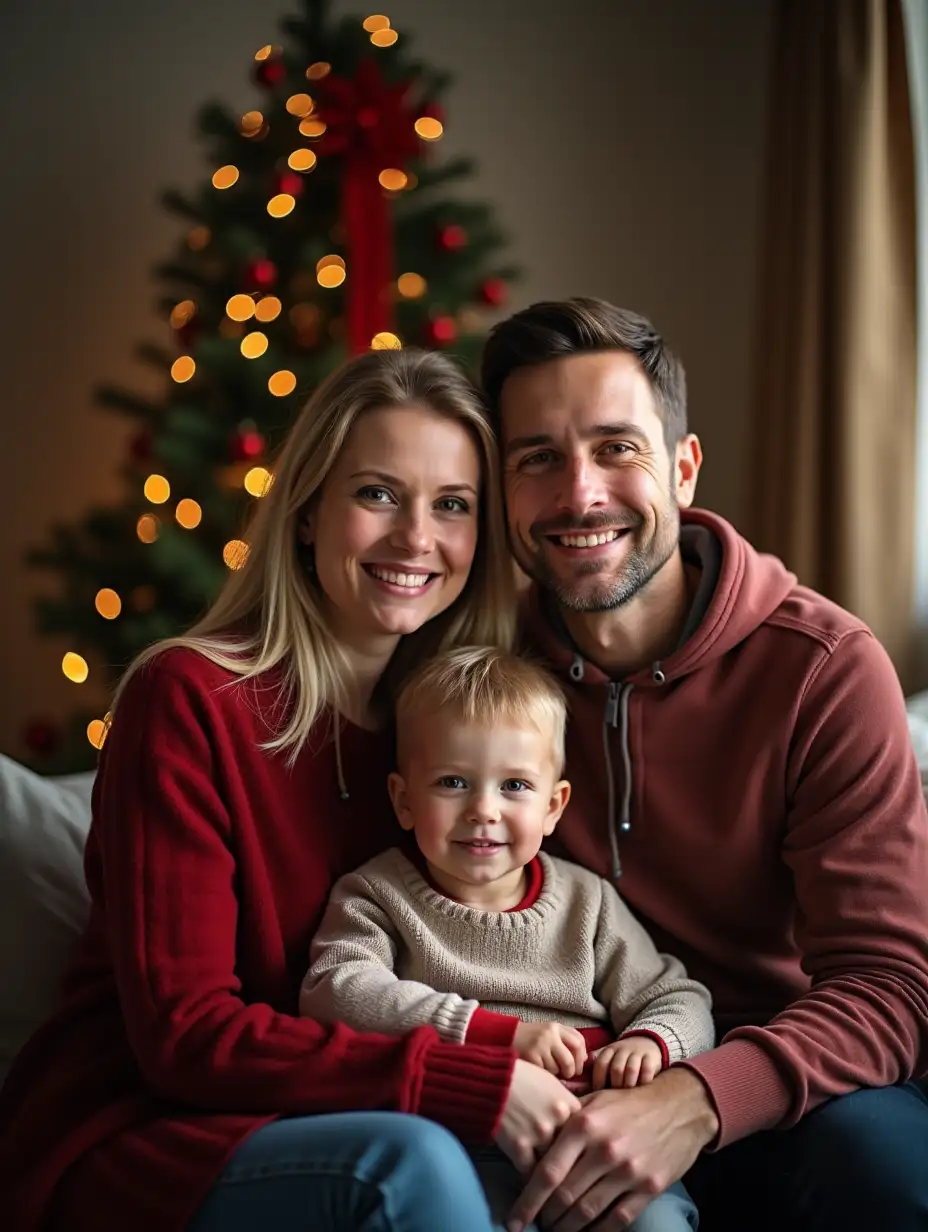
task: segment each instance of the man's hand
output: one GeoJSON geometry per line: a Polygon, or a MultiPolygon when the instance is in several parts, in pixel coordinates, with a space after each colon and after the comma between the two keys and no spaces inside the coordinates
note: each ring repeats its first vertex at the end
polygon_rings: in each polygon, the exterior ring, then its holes
{"type": "Polygon", "coordinates": [[[594,1223],[598,1232],[628,1228],[653,1198],[686,1173],[700,1152],[718,1134],[718,1119],[704,1085],[692,1071],[676,1068],[658,1076],[652,1083],[634,1089],[598,1091],[584,1098],[582,1109],[571,1117],[533,1171],[526,1188],[512,1210],[507,1226],[510,1232],[520,1232],[540,1215],[544,1227],[554,1232],[579,1232],[594,1223]]]}
{"type": "Polygon", "coordinates": [[[521,1058],[562,1078],[569,1079],[579,1076],[582,1072],[587,1056],[585,1040],[579,1031],[553,1022],[519,1022],[512,1045],[521,1058]]]}
{"type": "Polygon", "coordinates": [[[613,1089],[629,1088],[650,1083],[663,1068],[663,1054],[658,1042],[646,1036],[631,1036],[617,1040],[593,1053],[595,1059],[592,1078],[592,1086],[595,1091],[610,1085],[613,1089]]]}
{"type": "Polygon", "coordinates": [[[495,1137],[496,1143],[522,1173],[527,1174],[550,1144],[558,1131],[581,1106],[579,1100],[566,1089],[556,1077],[522,1060],[516,1060],[508,1096],[495,1137]]]}

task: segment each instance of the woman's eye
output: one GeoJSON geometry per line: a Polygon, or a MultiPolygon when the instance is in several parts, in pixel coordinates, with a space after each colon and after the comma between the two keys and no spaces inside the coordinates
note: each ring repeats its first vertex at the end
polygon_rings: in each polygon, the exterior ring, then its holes
{"type": "Polygon", "coordinates": [[[466,788],[466,783],[461,776],[444,776],[438,780],[438,786],[451,790],[460,790],[466,788]]]}
{"type": "Polygon", "coordinates": [[[368,485],[363,487],[358,491],[357,496],[361,499],[372,503],[381,504],[392,503],[393,499],[392,494],[386,488],[374,485],[368,485]]]}
{"type": "Polygon", "coordinates": [[[467,501],[460,497],[447,497],[441,499],[437,504],[438,509],[443,512],[458,513],[467,513],[471,510],[467,501]]]}
{"type": "Polygon", "coordinates": [[[530,786],[526,781],[517,779],[509,779],[504,782],[502,786],[503,791],[513,793],[518,793],[530,790],[530,786]]]}

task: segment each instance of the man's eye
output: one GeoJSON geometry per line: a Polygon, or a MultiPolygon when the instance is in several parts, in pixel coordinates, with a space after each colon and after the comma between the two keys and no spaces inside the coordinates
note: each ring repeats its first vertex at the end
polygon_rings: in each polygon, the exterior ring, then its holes
{"type": "Polygon", "coordinates": [[[623,442],[612,442],[603,447],[601,452],[622,454],[631,452],[631,447],[627,444],[623,442]]]}
{"type": "Polygon", "coordinates": [[[539,450],[524,457],[520,460],[519,465],[520,469],[549,465],[555,456],[552,450],[539,450]]]}

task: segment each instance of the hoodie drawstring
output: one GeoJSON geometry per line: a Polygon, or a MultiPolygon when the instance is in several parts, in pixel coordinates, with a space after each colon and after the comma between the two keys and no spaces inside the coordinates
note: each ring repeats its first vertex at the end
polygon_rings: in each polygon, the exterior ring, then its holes
{"type": "Polygon", "coordinates": [[[333,711],[334,743],[335,749],[337,782],[341,800],[349,800],[349,794],[344,774],[340,736],[340,716],[337,711],[333,711]]]}

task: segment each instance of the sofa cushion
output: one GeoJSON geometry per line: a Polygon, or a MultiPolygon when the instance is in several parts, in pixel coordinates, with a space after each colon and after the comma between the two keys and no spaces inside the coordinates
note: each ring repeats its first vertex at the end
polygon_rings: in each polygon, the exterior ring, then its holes
{"type": "Polygon", "coordinates": [[[0,1084],[4,1079],[12,1058],[53,1007],[68,954],[86,919],[88,899],[82,868],[83,850],[89,825],[92,773],[57,779],[43,778],[0,754],[0,1084]]]}

